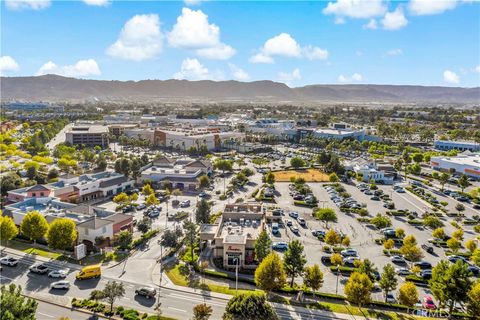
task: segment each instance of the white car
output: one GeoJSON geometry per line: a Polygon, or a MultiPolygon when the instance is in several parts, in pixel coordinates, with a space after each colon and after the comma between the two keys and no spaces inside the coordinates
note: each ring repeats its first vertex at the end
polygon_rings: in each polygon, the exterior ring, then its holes
{"type": "Polygon", "coordinates": [[[352,256],[352,257],[354,256],[358,256],[357,251],[353,249],[345,249],[340,252],[343,257],[352,256]]]}
{"type": "Polygon", "coordinates": [[[403,264],[407,262],[405,260],[402,256],[398,255],[395,255],[391,257],[391,261],[395,263],[403,264]]]}
{"type": "Polygon", "coordinates": [[[61,280],[61,281],[54,282],[50,284],[50,289],[64,289],[68,290],[70,286],[70,282],[65,280],[61,280]]]}
{"type": "Polygon", "coordinates": [[[0,259],[0,264],[5,265],[12,266],[16,266],[18,263],[18,259],[12,258],[14,257],[6,256],[1,258],[0,259]]]}
{"type": "Polygon", "coordinates": [[[411,271],[409,269],[405,268],[396,268],[395,270],[398,275],[403,276],[407,276],[411,274],[411,271]]]}
{"type": "Polygon", "coordinates": [[[63,269],[59,270],[55,270],[51,271],[48,273],[48,277],[55,278],[65,278],[67,276],[68,272],[67,270],[63,269]]]}

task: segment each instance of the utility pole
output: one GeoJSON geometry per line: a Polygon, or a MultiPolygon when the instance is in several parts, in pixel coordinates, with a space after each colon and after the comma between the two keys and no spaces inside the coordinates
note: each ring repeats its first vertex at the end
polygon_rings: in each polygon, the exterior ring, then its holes
{"type": "Polygon", "coordinates": [[[162,246],[160,241],[159,240],[160,248],[160,252],[159,265],[160,269],[159,284],[159,289],[157,303],[156,309],[158,313],[158,318],[160,319],[161,314],[161,310],[160,308],[161,304],[160,300],[161,292],[162,281],[163,271],[163,246],[162,246]]]}

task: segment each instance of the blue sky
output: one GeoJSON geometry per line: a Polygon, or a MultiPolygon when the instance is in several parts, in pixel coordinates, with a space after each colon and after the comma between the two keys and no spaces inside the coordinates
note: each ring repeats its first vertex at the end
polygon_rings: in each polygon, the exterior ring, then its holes
{"type": "Polygon", "coordinates": [[[252,81],[265,79],[284,82],[291,86],[312,84],[363,83],[458,86],[471,87],[480,85],[480,2],[459,0],[421,0],[399,1],[368,0],[251,2],[233,1],[120,1],[95,0],[73,1],[25,0],[1,0],[1,46],[0,73],[5,76],[24,76],[51,73],[80,78],[116,80],[168,79],[172,78],[195,80],[203,79],[252,81]]]}

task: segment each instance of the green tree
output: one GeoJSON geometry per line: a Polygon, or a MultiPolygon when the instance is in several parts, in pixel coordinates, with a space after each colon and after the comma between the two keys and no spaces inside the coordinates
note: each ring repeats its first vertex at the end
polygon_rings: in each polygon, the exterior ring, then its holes
{"type": "Polygon", "coordinates": [[[375,217],[370,220],[370,223],[374,225],[379,229],[385,228],[391,226],[392,224],[391,220],[386,216],[379,213],[375,216],[375,217]]]}
{"type": "Polygon", "coordinates": [[[326,243],[330,245],[335,245],[341,242],[341,238],[339,234],[332,229],[330,229],[330,230],[326,232],[324,240],[325,242],[326,243]]]}
{"type": "Polygon", "coordinates": [[[209,223],[210,221],[210,206],[206,200],[202,199],[198,204],[196,209],[195,218],[196,216],[196,221],[198,224],[203,223],[209,223]]]}
{"type": "Polygon", "coordinates": [[[32,166],[27,169],[27,174],[26,172],[27,177],[31,180],[35,180],[37,176],[37,168],[33,166],[32,166]]]}
{"type": "Polygon", "coordinates": [[[343,260],[341,255],[338,253],[333,253],[330,259],[331,263],[331,265],[335,266],[339,266],[343,264],[343,260]]]}
{"type": "Polygon", "coordinates": [[[407,281],[401,286],[400,286],[399,290],[398,299],[400,303],[409,307],[413,307],[418,300],[418,292],[417,288],[415,284],[407,281]]]}
{"type": "Polygon", "coordinates": [[[480,266],[480,249],[478,248],[476,249],[475,249],[470,258],[471,260],[476,266],[480,266]]]}
{"type": "Polygon", "coordinates": [[[20,225],[20,229],[21,233],[27,237],[35,243],[38,240],[45,236],[49,226],[45,218],[42,214],[37,211],[31,211],[25,215],[20,225]]]}
{"type": "Polygon", "coordinates": [[[199,304],[193,307],[193,320],[208,320],[212,314],[213,312],[213,308],[205,303],[201,304],[199,304]]]}
{"type": "Polygon", "coordinates": [[[385,295],[385,302],[387,302],[387,296],[389,292],[395,290],[396,288],[398,283],[395,270],[393,266],[390,264],[388,264],[384,266],[379,283],[380,287],[384,291],[385,295]]]}
{"type": "Polygon", "coordinates": [[[340,180],[338,176],[335,172],[334,172],[330,174],[329,177],[329,182],[330,182],[334,183],[339,181],[340,180]]]}
{"type": "Polygon", "coordinates": [[[277,253],[272,252],[264,258],[255,271],[254,277],[256,286],[261,289],[265,291],[268,295],[271,291],[281,289],[285,284],[286,278],[286,274],[281,259],[277,253]]]}
{"type": "Polygon", "coordinates": [[[102,291],[103,296],[102,300],[105,300],[110,306],[110,311],[113,311],[113,305],[116,299],[119,298],[123,297],[125,293],[125,290],[122,282],[110,281],[109,280],[102,291]]]}
{"type": "Polygon", "coordinates": [[[278,318],[272,306],[268,303],[265,294],[249,293],[243,293],[235,296],[229,300],[222,318],[224,320],[250,320],[254,319],[271,320],[277,320],[278,318]]]}
{"type": "Polygon", "coordinates": [[[151,184],[145,184],[142,189],[142,194],[147,197],[148,196],[152,194],[154,194],[154,190],[153,189],[150,185],[151,184]]]}
{"type": "Polygon", "coordinates": [[[145,203],[147,206],[158,205],[160,202],[157,198],[154,193],[153,193],[146,197],[145,203]]]}
{"type": "Polygon", "coordinates": [[[441,185],[441,190],[443,193],[444,189],[444,186],[449,180],[451,176],[447,173],[443,172],[442,175],[441,173],[438,179],[441,185]]]}
{"type": "Polygon", "coordinates": [[[255,242],[255,256],[258,262],[262,262],[264,258],[270,254],[272,242],[266,230],[262,230],[262,231],[255,242]]]}
{"type": "Polygon", "coordinates": [[[8,192],[12,190],[17,189],[23,186],[23,181],[19,175],[15,173],[11,172],[2,176],[2,179],[0,179],[1,194],[5,196],[8,192]]]}
{"type": "Polygon", "coordinates": [[[328,223],[331,222],[336,222],[337,220],[337,216],[334,210],[330,208],[320,208],[322,209],[318,209],[314,214],[315,217],[325,223],[325,228],[328,228],[328,223]]]}
{"type": "Polygon", "coordinates": [[[113,202],[122,204],[130,201],[130,199],[126,193],[123,192],[118,194],[113,198],[113,202]]]}
{"type": "Polygon", "coordinates": [[[464,192],[464,189],[471,185],[470,184],[469,180],[468,182],[468,177],[464,174],[463,173],[459,179],[458,179],[457,183],[458,185],[461,189],[462,193],[464,192]]]}
{"type": "Polygon", "coordinates": [[[378,269],[377,269],[372,261],[368,259],[366,259],[362,261],[359,266],[358,269],[359,272],[367,275],[372,282],[375,282],[378,272],[378,269]]]}
{"type": "Polygon", "coordinates": [[[75,223],[71,219],[65,218],[56,219],[51,223],[46,235],[48,246],[53,249],[64,250],[71,248],[75,242],[77,238],[77,232],[75,223]]]}
{"type": "Polygon", "coordinates": [[[419,163],[423,162],[424,158],[423,154],[419,153],[415,153],[413,154],[412,155],[412,160],[417,163],[419,163]]]}
{"type": "Polygon", "coordinates": [[[460,241],[455,238],[450,238],[446,243],[448,248],[454,252],[455,254],[460,249],[461,245],[460,241]]]}
{"type": "Polygon", "coordinates": [[[314,292],[319,290],[323,283],[323,274],[318,264],[314,264],[313,266],[309,266],[305,267],[304,273],[304,277],[303,281],[305,286],[312,289],[314,292]]]}
{"type": "Polygon", "coordinates": [[[0,288],[0,301],[1,311],[0,320],[36,320],[36,312],[38,304],[34,299],[22,295],[22,288],[12,283],[6,287],[5,285],[0,288]]]}
{"type": "Polygon", "coordinates": [[[299,157],[294,157],[290,160],[290,164],[293,168],[297,169],[301,167],[305,167],[306,165],[306,161],[299,157]]]}
{"type": "Polygon", "coordinates": [[[191,264],[195,263],[194,249],[197,241],[197,227],[194,223],[187,220],[183,222],[183,227],[185,234],[185,239],[187,244],[190,249],[191,264]]]}
{"type": "MultiPolygon", "coordinates": [[[[138,230],[144,234],[150,230],[152,222],[150,218],[147,217],[143,217],[137,224],[136,226],[138,230]]],[[[165,232],[170,230],[166,229],[165,232]]]]}
{"type": "Polygon", "coordinates": [[[348,301],[356,304],[360,306],[367,304],[371,301],[371,293],[373,286],[372,282],[367,275],[357,272],[353,272],[350,276],[345,286],[344,291],[348,301]]]}
{"type": "Polygon", "coordinates": [[[444,226],[443,222],[437,217],[434,215],[429,215],[423,218],[423,224],[431,229],[435,229],[440,228],[444,226]]]}
{"type": "Polygon", "coordinates": [[[1,210],[0,211],[0,239],[2,243],[2,245],[5,245],[5,241],[8,245],[8,241],[16,237],[18,233],[18,229],[15,224],[12,218],[11,218],[7,216],[3,216],[1,210]]]}
{"type": "Polygon", "coordinates": [[[299,240],[294,239],[288,244],[288,248],[284,255],[284,267],[287,275],[291,277],[290,286],[293,287],[295,277],[302,274],[305,265],[307,261],[304,252],[304,248],[302,244],[301,244],[299,240]]]}
{"type": "Polygon", "coordinates": [[[210,180],[207,175],[202,175],[202,176],[198,178],[198,181],[200,189],[204,189],[209,187],[210,185],[210,180]]]}
{"type": "Polygon", "coordinates": [[[467,306],[467,310],[470,315],[475,317],[476,316],[480,315],[480,281],[477,281],[472,287],[468,293],[467,295],[468,299],[467,306]]]}
{"type": "Polygon", "coordinates": [[[472,253],[477,249],[477,245],[475,240],[471,239],[467,241],[466,240],[465,247],[472,253]]]}
{"type": "Polygon", "coordinates": [[[470,278],[470,273],[467,268],[468,265],[459,260],[454,264],[450,264],[446,261],[442,260],[432,269],[432,277],[429,283],[430,288],[434,296],[439,302],[440,305],[448,308],[450,316],[452,314],[453,308],[456,302],[462,303],[467,301],[467,297],[466,293],[469,292],[472,286],[472,281],[470,278]]]}
{"type": "Polygon", "coordinates": [[[435,238],[440,239],[444,239],[446,235],[445,236],[445,232],[443,228],[439,228],[435,229],[432,233],[432,236],[435,238]]]}
{"type": "Polygon", "coordinates": [[[459,214],[464,211],[465,211],[465,206],[463,204],[459,203],[455,206],[455,208],[459,214]]]}
{"type": "Polygon", "coordinates": [[[114,244],[122,249],[129,249],[133,239],[133,236],[131,232],[127,230],[124,230],[114,236],[114,244]]]}
{"type": "Polygon", "coordinates": [[[408,260],[412,262],[414,262],[418,261],[423,257],[423,253],[417,245],[417,243],[416,238],[412,235],[408,236],[406,236],[403,241],[403,245],[400,249],[400,253],[408,260]]]}
{"type": "Polygon", "coordinates": [[[271,184],[275,183],[275,176],[272,172],[268,172],[267,174],[266,172],[265,178],[266,179],[264,179],[266,183],[271,184]]]}

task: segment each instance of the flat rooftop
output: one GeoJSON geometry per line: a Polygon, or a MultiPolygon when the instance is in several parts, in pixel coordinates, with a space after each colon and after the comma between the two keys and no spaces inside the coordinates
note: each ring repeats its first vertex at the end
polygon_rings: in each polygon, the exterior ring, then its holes
{"type": "Polygon", "coordinates": [[[77,134],[87,133],[91,134],[98,133],[108,133],[109,131],[107,126],[97,125],[78,125],[70,128],[65,132],[68,133],[79,133],[77,134]]]}
{"type": "Polygon", "coordinates": [[[253,240],[257,238],[262,230],[261,227],[262,224],[260,219],[253,220],[249,219],[228,219],[227,221],[223,221],[222,225],[220,227],[218,235],[223,239],[223,243],[240,244],[245,244],[247,239],[251,239],[253,240]]]}
{"type": "Polygon", "coordinates": [[[348,134],[361,132],[363,130],[345,129],[334,129],[327,128],[323,129],[317,129],[316,128],[315,133],[327,134],[332,135],[346,135],[348,134]]]}
{"type": "Polygon", "coordinates": [[[432,161],[438,160],[462,165],[467,166],[476,167],[480,167],[480,154],[476,154],[472,155],[464,155],[453,157],[432,157],[431,160],[432,161]]]}

